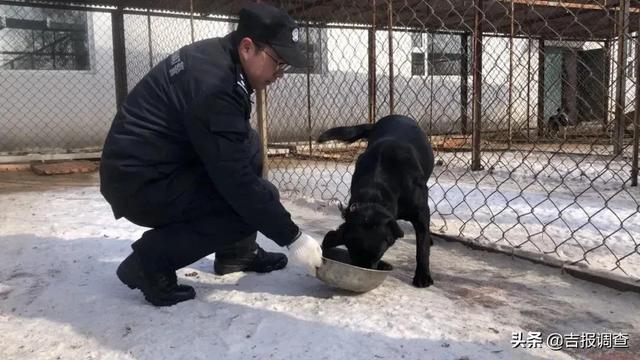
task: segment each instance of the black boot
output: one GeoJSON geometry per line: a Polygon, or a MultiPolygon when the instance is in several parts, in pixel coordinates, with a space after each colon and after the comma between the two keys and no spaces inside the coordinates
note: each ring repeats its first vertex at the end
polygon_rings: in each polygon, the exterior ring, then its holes
{"type": "Polygon", "coordinates": [[[218,275],[223,275],[239,271],[250,272],[266,273],[284,268],[287,264],[288,260],[285,254],[279,253],[267,252],[258,246],[257,249],[239,256],[230,256],[224,253],[216,254],[214,265],[214,273],[218,275]]]}
{"type": "Polygon", "coordinates": [[[176,304],[180,302],[195,298],[195,290],[190,285],[177,285],[177,277],[174,271],[153,272],[145,271],[139,258],[135,252],[125,259],[119,266],[117,270],[117,275],[120,280],[131,289],[140,289],[144,295],[146,300],[156,306],[168,306],[176,304]]]}

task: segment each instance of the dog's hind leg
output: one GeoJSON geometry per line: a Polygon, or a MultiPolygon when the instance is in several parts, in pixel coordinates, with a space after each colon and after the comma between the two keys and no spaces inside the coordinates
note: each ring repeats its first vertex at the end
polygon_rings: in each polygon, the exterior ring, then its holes
{"type": "Polygon", "coordinates": [[[426,211],[421,211],[417,219],[411,221],[416,233],[416,263],[417,263],[413,280],[413,285],[420,288],[428,287],[433,284],[430,272],[430,248],[432,244],[431,235],[429,231],[430,217],[430,211],[427,205],[426,211]]]}

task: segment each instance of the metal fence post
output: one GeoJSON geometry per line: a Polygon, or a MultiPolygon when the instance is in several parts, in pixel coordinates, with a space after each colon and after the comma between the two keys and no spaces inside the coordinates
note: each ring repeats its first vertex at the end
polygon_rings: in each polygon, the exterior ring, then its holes
{"type": "Polygon", "coordinates": [[[616,70],[616,78],[615,123],[612,134],[613,150],[613,156],[617,156],[621,154],[623,149],[625,117],[626,89],[626,56],[627,45],[626,40],[628,33],[629,11],[629,4],[628,0],[620,0],[619,7],[617,13],[617,25],[618,35],[617,48],[618,52],[616,70]]]}
{"type": "MultiPolygon", "coordinates": [[[[312,130],[311,107],[311,67],[310,69],[311,62],[310,53],[311,52],[307,51],[306,85],[307,109],[307,117],[308,125],[307,129],[308,133],[309,155],[313,157],[313,147],[312,130]]],[[[307,49],[311,48],[310,47],[309,36],[309,22],[306,22],[306,37],[307,49]]]]}
{"type": "Polygon", "coordinates": [[[389,98],[390,114],[394,113],[394,68],[393,45],[393,11],[392,0],[388,0],[388,44],[389,72],[389,98]]]}
{"type": "Polygon", "coordinates": [[[638,164],[639,160],[640,126],[639,122],[640,104],[640,56],[639,58],[640,50],[640,36],[635,36],[635,52],[634,56],[635,74],[635,94],[634,105],[633,128],[633,144],[632,163],[631,182],[631,186],[638,186],[638,171],[639,173],[638,164]]]}
{"type": "Polygon", "coordinates": [[[374,123],[376,116],[377,88],[376,81],[376,69],[377,65],[376,60],[376,0],[372,0],[372,25],[368,31],[368,89],[369,123],[374,123]]]}
{"type": "MultiPolygon", "coordinates": [[[[461,54],[460,77],[460,92],[461,100],[460,104],[461,118],[461,133],[464,135],[468,134],[468,64],[468,34],[464,32],[461,36],[461,54]]],[[[434,91],[431,89],[431,93],[434,91]]]]}
{"type": "Polygon", "coordinates": [[[509,63],[508,86],[508,111],[507,118],[508,122],[507,126],[508,136],[508,149],[512,149],[512,144],[513,138],[512,134],[513,130],[513,86],[513,51],[515,27],[514,12],[515,10],[513,1],[511,1],[510,8],[510,27],[509,48],[509,63]]]}
{"type": "Polygon", "coordinates": [[[267,90],[260,90],[256,92],[256,105],[257,119],[258,133],[260,138],[262,159],[263,168],[262,171],[262,177],[267,178],[269,170],[268,155],[267,157],[268,147],[267,120],[267,90]]]}
{"type": "Polygon", "coordinates": [[[603,72],[604,95],[604,115],[603,119],[602,130],[603,134],[606,134],[609,123],[610,98],[611,88],[610,80],[611,60],[611,40],[604,40],[604,52],[605,50],[603,65],[604,70],[603,72]]]}
{"type": "Polygon", "coordinates": [[[539,141],[544,135],[544,116],[545,94],[545,48],[544,39],[539,39],[538,54],[538,85],[537,128],[537,137],[539,141]]]}
{"type": "Polygon", "coordinates": [[[191,42],[192,44],[195,40],[195,36],[194,19],[194,13],[193,0],[189,0],[190,12],[190,19],[189,17],[190,27],[191,42]]]}
{"type": "Polygon", "coordinates": [[[153,51],[152,34],[151,19],[150,12],[148,9],[147,14],[147,31],[148,35],[149,61],[149,70],[150,70],[154,67],[153,60],[153,51]]]}
{"type": "Polygon", "coordinates": [[[526,93],[526,101],[527,105],[526,112],[526,137],[528,142],[530,138],[531,116],[531,103],[530,99],[531,95],[531,91],[530,87],[531,83],[531,52],[532,42],[530,38],[527,39],[527,70],[526,93]]]}
{"type": "Polygon", "coordinates": [[[117,109],[120,109],[128,93],[126,55],[124,25],[124,17],[122,9],[120,8],[111,12],[112,26],[113,53],[114,73],[116,100],[117,109]]]}
{"type": "Polygon", "coordinates": [[[482,44],[483,0],[474,0],[474,5],[475,9],[474,16],[473,45],[472,76],[473,74],[472,85],[473,98],[472,109],[473,135],[472,138],[472,158],[471,171],[482,170],[481,161],[481,125],[482,103],[481,99],[482,93],[482,54],[483,48],[482,44]]]}

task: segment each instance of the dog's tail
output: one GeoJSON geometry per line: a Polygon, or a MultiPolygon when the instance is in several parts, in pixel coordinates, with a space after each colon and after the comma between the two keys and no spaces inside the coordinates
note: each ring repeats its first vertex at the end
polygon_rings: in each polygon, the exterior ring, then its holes
{"type": "Polygon", "coordinates": [[[320,144],[329,140],[338,140],[350,143],[360,139],[367,138],[370,132],[373,128],[374,124],[361,124],[361,125],[338,127],[332,128],[323,132],[318,138],[317,140],[320,144]]]}

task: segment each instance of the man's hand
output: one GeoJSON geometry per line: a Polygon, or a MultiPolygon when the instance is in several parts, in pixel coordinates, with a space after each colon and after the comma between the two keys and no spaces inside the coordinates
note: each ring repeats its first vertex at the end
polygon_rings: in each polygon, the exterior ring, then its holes
{"type": "Polygon", "coordinates": [[[308,234],[302,233],[293,243],[288,246],[289,254],[293,261],[299,264],[306,266],[311,274],[315,275],[316,269],[320,267],[322,263],[322,250],[318,242],[308,234]]]}

